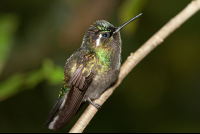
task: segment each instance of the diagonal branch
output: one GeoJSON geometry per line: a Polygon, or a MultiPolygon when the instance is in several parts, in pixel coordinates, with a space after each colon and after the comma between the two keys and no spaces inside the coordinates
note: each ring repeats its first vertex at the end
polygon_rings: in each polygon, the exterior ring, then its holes
{"type": "MultiPolygon", "coordinates": [[[[200,0],[196,0],[194,1],[193,1],[184,9],[176,16],[172,19],[163,27],[155,34],[142,46],[134,53],[131,53],[131,54],[127,59],[120,69],[120,72],[117,83],[102,94],[99,99],[95,100],[95,103],[102,105],[113,92],[115,89],[122,81],[125,77],[141,60],[149,53],[161,43],[162,43],[164,39],[179,27],[188,19],[200,9],[200,0]]],[[[96,113],[97,111],[97,109],[91,105],[88,106],[88,107],[79,119],[71,130],[70,133],[82,133],[85,128],[96,113]]]]}

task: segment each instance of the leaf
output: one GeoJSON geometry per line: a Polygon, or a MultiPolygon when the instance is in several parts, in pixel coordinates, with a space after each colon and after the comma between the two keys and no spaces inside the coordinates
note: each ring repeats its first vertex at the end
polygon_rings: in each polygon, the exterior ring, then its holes
{"type": "Polygon", "coordinates": [[[6,60],[10,52],[12,45],[13,37],[18,25],[18,21],[17,16],[9,14],[4,14],[6,15],[0,15],[0,74],[4,66],[6,60]]]}
{"type": "Polygon", "coordinates": [[[27,78],[25,79],[24,83],[28,89],[31,89],[35,87],[40,83],[43,81],[44,81],[45,78],[44,73],[42,69],[37,69],[39,70],[34,70],[30,72],[27,74],[27,78]]]}
{"type": "Polygon", "coordinates": [[[22,87],[24,79],[24,78],[22,74],[16,74],[12,76],[8,79],[0,83],[0,101],[1,101],[9,97],[14,95],[20,91],[19,89],[21,85],[22,87]]]}
{"type": "Polygon", "coordinates": [[[43,63],[43,69],[45,76],[49,83],[54,85],[55,84],[60,84],[62,81],[63,75],[63,71],[64,69],[60,66],[57,65],[56,67],[51,59],[45,59],[43,63]]]}

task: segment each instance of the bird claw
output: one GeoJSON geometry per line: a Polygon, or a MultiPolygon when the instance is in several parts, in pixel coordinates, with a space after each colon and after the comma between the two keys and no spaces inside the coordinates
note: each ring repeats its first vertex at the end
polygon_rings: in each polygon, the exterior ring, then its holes
{"type": "Polygon", "coordinates": [[[99,110],[101,107],[102,106],[94,102],[88,97],[87,99],[89,103],[93,105],[93,106],[99,110]]]}

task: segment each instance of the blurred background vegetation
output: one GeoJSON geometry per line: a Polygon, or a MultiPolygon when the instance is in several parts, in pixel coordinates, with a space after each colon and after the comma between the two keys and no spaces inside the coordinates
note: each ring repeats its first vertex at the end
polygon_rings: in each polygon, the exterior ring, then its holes
{"type": "MultiPolygon", "coordinates": [[[[131,53],[135,51],[156,32],[173,17],[181,11],[191,0],[174,1],[146,0],[85,0],[83,1],[73,0],[1,0],[0,2],[0,132],[68,132],[77,120],[87,105],[62,129],[57,131],[53,131],[42,127],[49,113],[57,99],[63,75],[64,67],[67,58],[81,45],[82,39],[84,34],[91,24],[97,20],[105,19],[115,26],[118,26],[133,17],[142,12],[143,14],[141,17],[120,31],[123,43],[122,50],[122,64],[131,53]]],[[[152,52],[141,62],[134,69],[124,80],[95,116],[87,127],[84,132],[200,132],[200,43],[200,17],[200,13],[198,12],[172,34],[157,48],[152,52]]]]}

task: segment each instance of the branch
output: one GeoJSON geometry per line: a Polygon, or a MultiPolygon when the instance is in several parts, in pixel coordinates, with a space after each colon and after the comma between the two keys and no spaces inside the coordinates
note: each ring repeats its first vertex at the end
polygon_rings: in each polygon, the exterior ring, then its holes
{"type": "MultiPolygon", "coordinates": [[[[116,84],[107,90],[101,95],[99,99],[95,100],[95,103],[97,103],[101,105],[103,105],[103,104],[113,92],[115,89],[122,81],[125,77],[141,60],[149,53],[161,43],[162,43],[164,39],[179,27],[188,19],[200,9],[200,0],[197,0],[193,1],[183,10],[176,16],[172,19],[163,27],[155,34],[142,46],[134,53],[131,53],[131,54],[127,59],[123,65],[121,66],[120,71],[118,78],[118,80],[116,84]]],[[[95,114],[96,114],[97,110],[94,106],[90,105],[88,107],[76,123],[71,130],[70,133],[79,133],[83,132],[83,131],[95,114]]]]}

